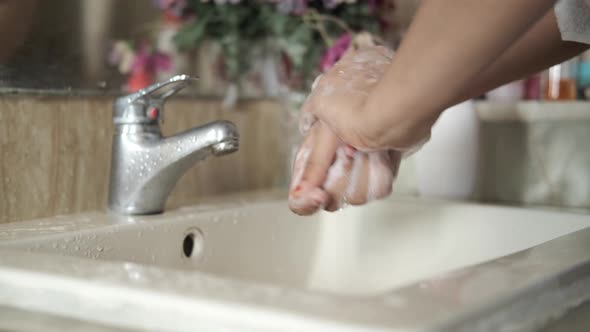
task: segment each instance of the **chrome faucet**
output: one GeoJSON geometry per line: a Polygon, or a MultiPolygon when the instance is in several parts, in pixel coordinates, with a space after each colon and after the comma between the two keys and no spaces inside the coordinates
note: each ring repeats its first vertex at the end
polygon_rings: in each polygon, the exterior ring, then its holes
{"type": "Polygon", "coordinates": [[[163,137],[159,124],[162,120],[164,105],[166,100],[193,82],[195,78],[185,75],[177,75],[164,82],[158,83],[130,95],[116,98],[113,108],[113,120],[115,127],[113,141],[108,208],[116,212],[128,215],[151,214],[163,212],[167,198],[177,181],[194,163],[211,155],[220,156],[237,151],[239,146],[239,136],[236,126],[228,121],[217,121],[168,137],[163,137]]]}

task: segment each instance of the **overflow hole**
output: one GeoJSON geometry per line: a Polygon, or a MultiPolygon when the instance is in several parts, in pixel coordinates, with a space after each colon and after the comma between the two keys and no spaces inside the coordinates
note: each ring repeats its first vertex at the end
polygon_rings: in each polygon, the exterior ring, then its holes
{"type": "Polygon", "coordinates": [[[188,233],[185,237],[183,241],[183,251],[184,255],[188,258],[192,257],[194,246],[194,240],[195,238],[193,233],[188,233]]]}
{"type": "Polygon", "coordinates": [[[187,230],[184,234],[184,238],[182,244],[182,250],[184,257],[194,261],[198,261],[204,253],[204,236],[201,230],[197,228],[192,228],[187,230]]]}

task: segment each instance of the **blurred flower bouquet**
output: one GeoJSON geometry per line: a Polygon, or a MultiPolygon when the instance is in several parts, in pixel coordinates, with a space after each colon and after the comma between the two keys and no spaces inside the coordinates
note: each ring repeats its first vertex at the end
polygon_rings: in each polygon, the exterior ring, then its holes
{"type": "MultiPolygon", "coordinates": [[[[127,49],[119,45],[119,53],[111,57],[121,69],[121,61],[126,58],[128,74],[143,73],[144,79],[135,81],[149,81],[150,73],[153,78],[159,69],[168,70],[175,65],[175,61],[164,60],[167,53],[188,54],[213,43],[220,52],[215,63],[209,63],[207,68],[213,68],[215,75],[230,83],[235,88],[246,78],[252,81],[267,81],[263,85],[280,85],[296,91],[306,90],[318,73],[328,68],[340,58],[354,39],[354,35],[360,32],[367,32],[376,37],[391,24],[383,14],[392,15],[393,0],[191,0],[158,0],[154,2],[163,13],[163,21],[169,26],[174,26],[174,33],[170,34],[169,44],[173,45],[174,50],[155,47],[150,51],[144,43],[136,50],[131,47],[127,49]],[[270,66],[275,73],[267,73],[270,66]]],[[[131,85],[131,76],[128,87],[136,90],[141,84],[131,85]]],[[[268,94],[278,93],[276,89],[268,94]]],[[[159,41],[153,44],[163,44],[159,41]]]]}

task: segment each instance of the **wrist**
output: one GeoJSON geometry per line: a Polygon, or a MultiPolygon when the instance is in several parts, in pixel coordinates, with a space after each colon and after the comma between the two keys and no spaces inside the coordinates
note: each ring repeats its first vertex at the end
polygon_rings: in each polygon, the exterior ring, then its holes
{"type": "Polygon", "coordinates": [[[442,111],[436,104],[424,97],[424,92],[413,89],[408,85],[402,87],[395,82],[389,83],[384,79],[369,95],[361,113],[363,117],[361,126],[364,130],[360,135],[366,138],[368,148],[380,150],[387,149],[405,150],[423,142],[430,134],[430,129],[442,111]]]}

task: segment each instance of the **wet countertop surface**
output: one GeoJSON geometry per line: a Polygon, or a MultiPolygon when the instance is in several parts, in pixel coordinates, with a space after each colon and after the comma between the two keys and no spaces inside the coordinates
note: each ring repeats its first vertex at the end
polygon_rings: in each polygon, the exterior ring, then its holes
{"type": "MultiPolygon", "coordinates": [[[[65,232],[91,229],[110,225],[132,223],[138,221],[157,219],[167,215],[162,214],[147,216],[123,216],[104,210],[106,211],[94,211],[74,214],[62,215],[51,217],[11,223],[0,224],[0,241],[7,240],[14,240],[36,236],[61,233],[65,232]]],[[[177,208],[173,207],[166,212],[176,214],[205,212],[223,208],[243,207],[254,203],[274,201],[287,198],[287,191],[279,189],[265,190],[233,193],[224,195],[206,197],[200,201],[198,205],[177,208]]]]}
{"type": "MultiPolygon", "coordinates": [[[[62,257],[49,260],[50,256],[25,253],[9,252],[0,259],[0,265],[7,274],[21,275],[25,279],[0,277],[0,292],[7,297],[26,305],[27,301],[18,290],[10,291],[16,287],[25,287],[20,291],[27,291],[26,277],[38,272],[46,273],[48,283],[38,283],[45,290],[36,292],[51,294],[51,282],[61,282],[62,277],[78,280],[67,287],[84,287],[87,292],[99,294],[115,307],[106,309],[116,309],[120,314],[132,309],[138,311],[163,309],[160,314],[164,320],[166,310],[178,309],[166,301],[177,301],[188,294],[192,296],[185,309],[193,312],[214,312],[215,303],[201,303],[199,299],[216,298],[248,304],[241,313],[243,319],[248,320],[259,315],[250,306],[273,302],[276,308],[297,308],[306,311],[313,311],[315,307],[360,317],[363,321],[371,316],[373,321],[420,326],[417,313],[409,308],[420,308],[435,315],[445,316],[454,304],[460,303],[472,308],[466,316],[486,313],[486,307],[476,308],[489,294],[506,294],[528,284],[546,285],[548,289],[556,286],[538,277],[546,273],[553,273],[587,261],[590,231],[585,230],[498,260],[471,267],[458,274],[453,273],[418,284],[402,288],[387,296],[388,301],[378,298],[343,303],[340,297],[326,297],[296,290],[282,290],[260,285],[249,286],[239,283],[220,281],[205,275],[125,263],[91,261],[70,257],[62,257]],[[137,299],[134,309],[127,305],[115,308],[117,302],[127,298],[114,288],[127,287],[137,299]],[[463,295],[440,293],[436,288],[442,284],[456,284],[463,295]],[[139,300],[152,301],[155,295],[166,302],[151,304],[139,300]],[[402,308],[399,303],[407,300],[408,307],[402,308]],[[502,283],[493,282],[499,276],[502,283]],[[30,262],[36,262],[35,268],[31,267],[30,262]]],[[[47,234],[56,234],[76,230],[97,228],[115,223],[134,223],[133,217],[123,217],[105,211],[0,225],[0,240],[12,241],[47,234]]],[[[97,331],[116,330],[107,326],[12,309],[6,311],[12,319],[0,319],[0,329],[12,331],[57,331],[80,330],[97,331]]],[[[205,199],[199,205],[169,211],[163,216],[171,221],[203,212],[247,206],[253,203],[283,200],[287,197],[283,190],[231,194],[205,199]]],[[[543,327],[542,332],[587,331],[590,304],[568,312],[563,318],[543,327]]],[[[554,288],[550,296],[559,296],[564,292],[583,295],[589,285],[582,279],[580,284],[572,284],[570,289],[554,288]]],[[[523,316],[522,312],[501,310],[498,317],[509,319],[523,316]]],[[[549,310],[550,302],[538,301],[539,310],[549,310]]],[[[140,221],[161,219],[161,216],[139,217],[140,221]]],[[[572,280],[579,278],[580,272],[565,273],[572,280]]],[[[441,330],[452,332],[455,325],[443,325],[441,330]]],[[[276,316],[276,322],[287,321],[291,318],[276,316]]],[[[589,272],[585,263],[583,273],[589,272]]],[[[528,305],[521,308],[525,311],[529,309],[528,305]]],[[[375,328],[384,326],[376,323],[375,328]]]]}

